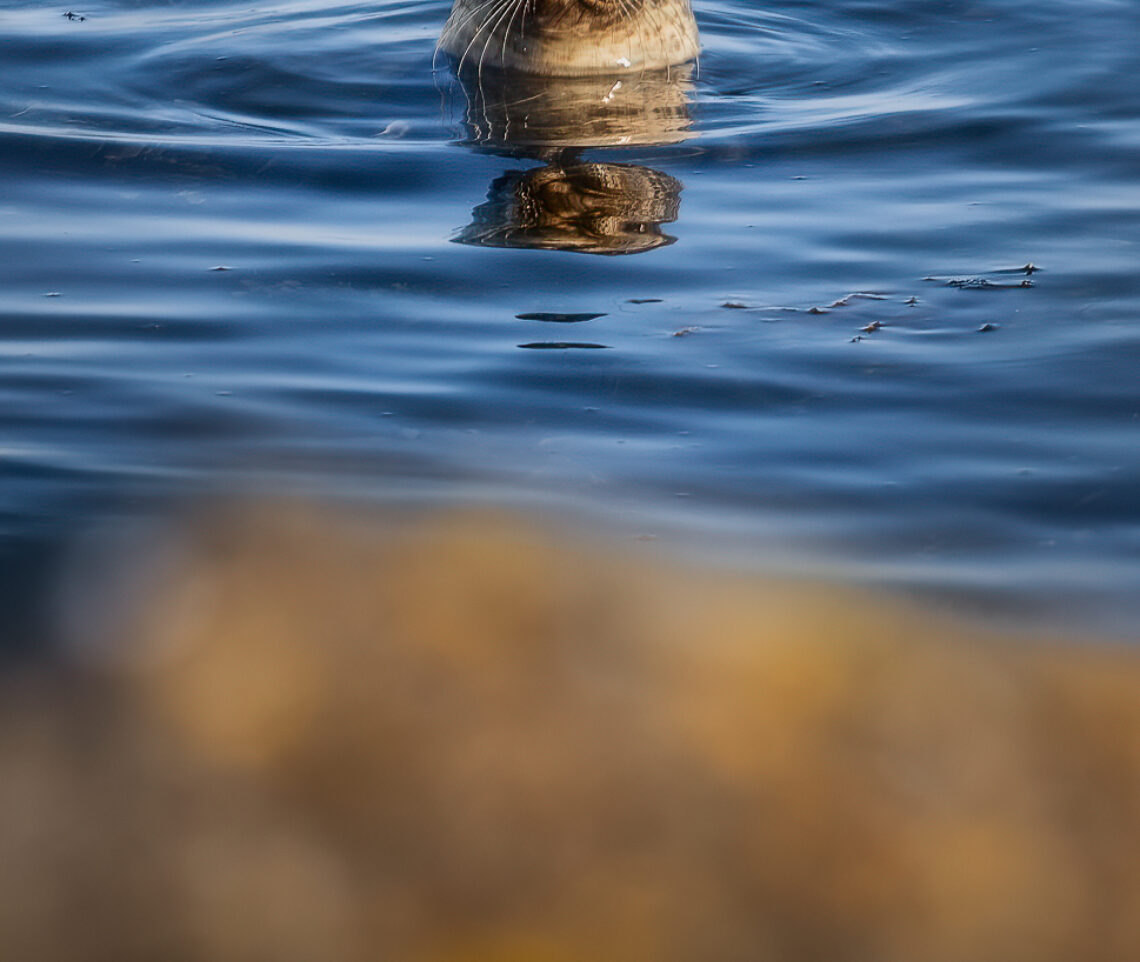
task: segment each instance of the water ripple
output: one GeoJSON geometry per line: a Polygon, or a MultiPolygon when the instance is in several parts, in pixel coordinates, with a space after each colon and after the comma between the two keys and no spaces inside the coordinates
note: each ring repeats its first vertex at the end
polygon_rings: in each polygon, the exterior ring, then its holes
{"type": "Polygon", "coordinates": [[[1140,206],[1135,155],[1140,144],[1140,6],[1115,0],[958,0],[918,5],[892,0],[786,0],[760,8],[740,0],[697,0],[705,50],[692,85],[655,88],[625,122],[626,144],[554,159],[489,141],[489,114],[480,141],[432,53],[447,1],[350,3],[97,0],[70,21],[56,8],[14,0],[0,24],[4,69],[0,85],[0,431],[0,539],[71,528],[97,509],[246,483],[380,498],[422,490],[434,498],[561,499],[636,530],[701,532],[792,565],[1000,600],[1030,597],[1083,617],[1136,616],[1140,587],[1136,366],[1140,361],[1140,206]],[[1032,287],[996,283],[997,272],[1033,262],[1032,287]]]}

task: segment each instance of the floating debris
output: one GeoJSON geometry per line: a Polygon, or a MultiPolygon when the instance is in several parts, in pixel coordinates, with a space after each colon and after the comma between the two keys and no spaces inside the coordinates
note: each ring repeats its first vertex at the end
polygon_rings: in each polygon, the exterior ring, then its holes
{"type": "Polygon", "coordinates": [[[562,313],[532,312],[515,315],[517,319],[554,323],[581,323],[606,316],[606,313],[562,313]]]}
{"type": "Polygon", "coordinates": [[[407,121],[401,120],[397,120],[391,122],[383,129],[376,134],[377,137],[387,137],[396,139],[401,138],[408,134],[411,129],[411,125],[407,121]]]}
{"type": "Polygon", "coordinates": [[[981,290],[1023,288],[1034,287],[1034,282],[1024,275],[1031,275],[1040,270],[1034,263],[1027,263],[1019,267],[993,269],[974,275],[933,275],[925,277],[924,281],[939,283],[952,287],[971,290],[981,290]],[[1019,280],[1006,280],[1011,275],[1018,275],[1023,278],[1019,280]],[[996,276],[999,279],[990,279],[996,276]]]}
{"type": "Polygon", "coordinates": [[[997,269],[991,272],[997,274],[1024,274],[1031,275],[1041,270],[1041,268],[1031,262],[1022,266],[997,269]]]}
{"type": "Polygon", "coordinates": [[[517,345],[519,348],[528,349],[553,350],[582,349],[608,349],[608,345],[586,342],[534,342],[517,345]]]}
{"type": "Polygon", "coordinates": [[[1027,278],[1023,280],[1007,282],[990,280],[984,277],[977,276],[971,277],[953,277],[949,278],[934,276],[924,277],[925,281],[940,283],[946,286],[967,290],[990,290],[1030,288],[1035,286],[1034,282],[1027,278]]]}
{"type": "Polygon", "coordinates": [[[888,295],[877,292],[863,292],[859,291],[850,293],[826,306],[830,309],[838,308],[848,306],[852,300],[857,299],[882,300],[888,299],[888,295]]]}

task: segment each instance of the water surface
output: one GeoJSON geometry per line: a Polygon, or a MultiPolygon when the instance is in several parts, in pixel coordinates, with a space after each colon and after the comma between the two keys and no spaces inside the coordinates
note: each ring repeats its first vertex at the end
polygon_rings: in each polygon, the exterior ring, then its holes
{"type": "Polygon", "coordinates": [[[1140,593],[1140,87],[1140,7],[1128,0],[957,2],[697,2],[705,53],[694,73],[576,94],[571,104],[532,90],[525,125],[503,108],[519,91],[461,88],[432,50],[448,4],[386,0],[364,4],[104,1],[71,9],[11,0],[0,5],[0,539],[11,575],[24,571],[30,549],[100,519],[125,519],[169,497],[249,489],[358,498],[537,505],[605,522],[628,534],[715,545],[779,569],[916,589],[994,609],[1136,632],[1140,593]],[[549,216],[521,224],[536,196],[549,216]],[[598,105],[612,93],[625,112],[618,118],[598,105]]]}

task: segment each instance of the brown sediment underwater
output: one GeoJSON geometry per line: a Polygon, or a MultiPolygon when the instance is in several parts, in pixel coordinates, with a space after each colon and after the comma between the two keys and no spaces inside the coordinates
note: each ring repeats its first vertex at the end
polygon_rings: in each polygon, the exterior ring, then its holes
{"type": "Polygon", "coordinates": [[[1003,637],[859,592],[689,567],[511,519],[462,514],[390,526],[321,511],[264,508],[216,513],[145,569],[147,590],[108,647],[61,668],[8,675],[0,707],[0,958],[28,962],[80,960],[574,962],[816,962],[1131,962],[1140,956],[1140,656],[1126,647],[1003,637]]]}

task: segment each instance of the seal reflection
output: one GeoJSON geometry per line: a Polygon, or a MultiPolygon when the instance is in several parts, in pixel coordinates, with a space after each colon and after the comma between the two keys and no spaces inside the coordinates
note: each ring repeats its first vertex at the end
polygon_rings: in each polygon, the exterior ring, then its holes
{"type": "Polygon", "coordinates": [[[608,255],[643,253],[675,242],[661,227],[678,219],[682,182],[667,174],[639,164],[584,161],[580,154],[587,148],[623,148],[667,145],[682,142],[691,135],[691,66],[632,76],[549,77],[510,71],[462,70],[455,79],[455,89],[463,101],[461,120],[464,145],[544,162],[544,167],[508,171],[491,184],[486,201],[474,210],[471,224],[457,233],[455,242],[480,246],[559,250],[608,255]]]}
{"type": "Polygon", "coordinates": [[[472,223],[456,236],[456,242],[480,246],[559,250],[608,255],[640,253],[673,243],[675,238],[661,231],[661,224],[675,221],[679,210],[681,183],[668,175],[642,166],[601,163],[553,164],[526,171],[509,171],[491,184],[487,201],[474,210],[472,223]]]}

